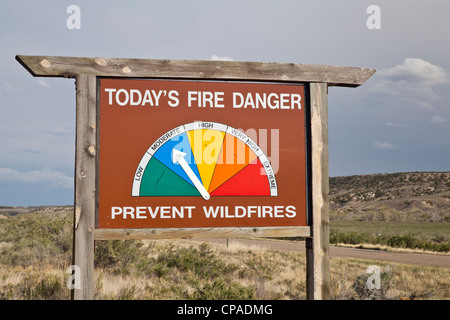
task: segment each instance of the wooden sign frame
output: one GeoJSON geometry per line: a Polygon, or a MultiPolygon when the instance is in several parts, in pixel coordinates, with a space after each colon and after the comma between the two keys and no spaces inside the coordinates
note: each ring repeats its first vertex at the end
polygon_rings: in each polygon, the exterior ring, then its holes
{"type": "Polygon", "coordinates": [[[74,78],[76,82],[76,133],[75,178],[74,233],[73,264],[79,267],[81,280],[80,289],[73,289],[73,299],[94,299],[94,240],[109,239],[185,238],[204,237],[286,236],[301,236],[306,238],[307,278],[307,299],[330,299],[329,250],[328,118],[327,95],[329,86],[358,87],[370,78],[376,70],[367,68],[296,64],[290,63],[273,63],[217,61],[161,60],[43,56],[17,55],[16,60],[35,77],[53,77],[74,78]],[[97,208],[97,186],[98,148],[97,77],[145,78],[162,79],[249,81],[285,83],[302,83],[309,87],[311,149],[310,158],[311,190],[312,208],[310,226],[291,228],[226,228],[222,230],[186,228],[181,230],[153,229],[136,229],[104,230],[95,228],[95,215],[97,208]]]}
{"type": "MultiPolygon", "coordinates": [[[[307,87],[303,84],[287,84],[233,81],[167,80],[135,78],[102,78],[98,79],[97,114],[101,113],[97,141],[101,141],[97,191],[99,204],[96,217],[96,239],[219,238],[248,237],[302,237],[310,235],[310,228],[307,222],[307,196],[310,186],[306,172],[306,160],[309,156],[307,129],[310,122],[307,113],[307,87]],[[168,151],[185,138],[190,140],[184,147],[195,162],[194,166],[209,190],[209,181],[214,180],[212,189],[223,181],[209,176],[211,165],[203,166],[211,156],[211,134],[220,132],[222,143],[216,159],[213,173],[220,177],[229,162],[233,175],[238,168],[241,177],[245,172],[238,163],[241,159],[229,159],[230,152],[228,143],[238,151],[237,137],[229,134],[234,131],[239,132],[241,145],[248,149],[240,155],[252,152],[258,160],[246,168],[256,174],[234,184],[235,193],[218,196],[216,191],[208,202],[200,196],[187,196],[179,192],[172,192],[169,179],[149,179],[150,170],[154,178],[164,171],[152,170],[158,164],[182,177],[180,165],[174,165],[168,151]],[[283,109],[265,104],[266,109],[234,107],[247,100],[235,101],[235,93],[245,97],[277,96],[284,97],[283,109]],[[208,107],[203,107],[203,98],[191,103],[188,93],[198,93],[219,94],[221,102],[208,102],[208,107]],[[260,175],[258,163],[264,163],[266,158],[271,173],[270,160],[276,164],[276,174],[273,179],[273,190],[270,189],[268,175],[260,175]],[[281,128],[282,133],[275,146],[268,147],[267,136],[258,138],[256,133],[262,129],[266,132],[276,129],[277,134],[281,128]],[[149,145],[153,140],[163,141],[161,136],[175,128],[182,131],[181,135],[172,137],[171,148],[166,148],[163,144],[149,145]],[[150,92],[176,92],[176,99],[158,98],[158,106],[150,106],[150,92]],[[146,107],[129,104],[132,98],[117,103],[118,96],[124,98],[131,91],[136,99],[148,93],[146,107]],[[209,133],[205,133],[205,142],[210,143],[209,149],[200,150],[202,135],[198,129],[200,125],[207,125],[209,133]],[[188,205],[192,210],[188,219],[185,212],[173,218],[170,210],[180,213],[188,205]],[[242,216],[243,208],[260,209],[259,213],[242,216]],[[288,101],[292,93],[299,99],[294,110],[288,101]],[[212,208],[223,210],[214,218],[205,213],[212,208]],[[277,209],[276,217],[262,212],[263,208],[277,209]],[[246,129],[255,134],[251,142],[247,142],[246,129]],[[293,216],[285,217],[284,208],[294,209],[293,216]],[[163,219],[157,209],[166,209],[163,219]],[[158,145],[162,150],[151,156],[158,145]],[[113,209],[120,212],[111,218],[113,209]],[[267,158],[267,150],[271,150],[271,158],[267,158]],[[145,179],[144,187],[141,195],[141,183],[145,179]],[[167,104],[176,101],[176,108],[167,104]],[[260,149],[257,143],[265,143],[260,149]],[[234,218],[236,211],[241,217],[234,218]],[[155,215],[150,219],[150,210],[155,215]],[[199,157],[198,150],[205,157],[199,157]],[[142,157],[144,149],[146,157],[142,157]],[[122,92],[116,95],[112,92],[122,92]]],[[[179,182],[191,181],[187,176],[179,182]]]]}

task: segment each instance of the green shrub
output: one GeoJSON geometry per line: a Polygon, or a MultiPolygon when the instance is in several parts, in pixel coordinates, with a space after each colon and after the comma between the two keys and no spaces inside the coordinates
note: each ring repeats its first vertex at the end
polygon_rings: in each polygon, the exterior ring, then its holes
{"type": "Polygon", "coordinates": [[[206,283],[201,289],[197,289],[197,291],[193,294],[192,298],[196,300],[246,300],[255,299],[255,295],[254,290],[250,288],[244,287],[236,283],[227,283],[222,280],[215,280],[212,284],[206,283]]]}
{"type": "Polygon", "coordinates": [[[13,266],[20,266],[24,267],[44,265],[49,264],[55,266],[60,266],[62,261],[67,266],[71,255],[72,241],[72,220],[69,214],[61,214],[28,213],[25,219],[21,216],[16,216],[2,221],[0,232],[0,239],[8,244],[2,248],[0,256],[0,263],[13,266]]]}
{"type": "Polygon", "coordinates": [[[383,235],[375,236],[374,234],[366,233],[359,233],[354,231],[344,232],[334,229],[330,230],[330,243],[336,244],[340,243],[347,244],[364,244],[385,245],[391,247],[398,248],[418,249],[439,252],[450,252],[450,242],[444,242],[443,237],[437,238],[436,241],[430,240],[426,240],[419,238],[413,234],[409,233],[402,235],[383,235]]]}
{"type": "Polygon", "coordinates": [[[96,241],[95,246],[95,267],[107,268],[112,267],[116,273],[129,274],[131,267],[145,259],[147,259],[149,249],[146,248],[142,242],[134,240],[110,240],[106,241],[96,241]]]}
{"type": "Polygon", "coordinates": [[[64,279],[55,275],[45,275],[41,277],[35,274],[26,276],[23,280],[16,284],[8,284],[6,288],[4,288],[0,294],[0,299],[17,300],[17,299],[34,300],[66,300],[70,298],[70,290],[65,285],[64,279]]]}
{"type": "Polygon", "coordinates": [[[392,286],[393,279],[394,275],[392,271],[388,268],[379,271],[379,287],[369,288],[368,283],[369,278],[374,275],[366,272],[360,275],[355,279],[352,285],[352,288],[356,293],[361,300],[380,300],[389,299],[387,295],[388,292],[392,286]]]}
{"type": "Polygon", "coordinates": [[[360,233],[351,231],[349,232],[339,232],[338,230],[332,229],[330,232],[330,243],[337,243],[352,244],[371,243],[375,241],[376,241],[375,237],[369,234],[365,233],[360,233]]]}
{"type": "Polygon", "coordinates": [[[188,248],[181,248],[175,249],[173,245],[167,247],[165,251],[160,254],[156,260],[157,267],[155,269],[158,275],[161,273],[167,273],[163,268],[175,268],[183,272],[191,271],[199,277],[212,279],[221,275],[232,273],[237,267],[233,265],[228,265],[216,258],[211,250],[210,245],[206,243],[201,243],[198,248],[191,246],[188,248]]]}
{"type": "Polygon", "coordinates": [[[272,263],[271,261],[260,256],[251,255],[246,259],[245,264],[248,268],[242,269],[239,273],[239,277],[243,277],[250,274],[259,279],[266,280],[272,280],[274,275],[276,275],[280,268],[279,264],[272,263]]]}

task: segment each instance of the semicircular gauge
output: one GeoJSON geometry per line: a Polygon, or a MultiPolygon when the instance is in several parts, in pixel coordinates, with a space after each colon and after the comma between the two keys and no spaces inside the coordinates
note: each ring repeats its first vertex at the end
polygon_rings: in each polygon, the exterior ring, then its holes
{"type": "Polygon", "coordinates": [[[150,146],[140,161],[133,180],[132,196],[141,197],[166,196],[201,196],[206,200],[217,196],[278,196],[275,174],[267,157],[255,142],[242,132],[232,127],[214,122],[194,122],[177,127],[165,133],[150,146]]]}

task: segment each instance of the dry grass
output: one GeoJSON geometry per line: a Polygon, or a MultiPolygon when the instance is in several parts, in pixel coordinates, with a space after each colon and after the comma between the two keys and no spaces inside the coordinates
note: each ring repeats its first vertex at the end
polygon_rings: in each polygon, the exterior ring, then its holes
{"type": "MultiPolygon", "coordinates": [[[[156,241],[109,241],[96,243],[95,299],[123,299],[127,300],[150,299],[306,299],[306,261],[304,253],[279,251],[247,246],[234,242],[227,246],[219,244],[208,244],[184,240],[160,240],[156,241]]],[[[65,286],[69,275],[65,271],[70,264],[70,218],[52,215],[49,222],[45,216],[39,214],[32,217],[0,220],[0,299],[20,300],[37,299],[70,299],[70,290],[65,286]]],[[[332,299],[398,299],[402,298],[417,299],[450,299],[450,270],[436,267],[418,267],[374,261],[336,258],[330,260],[332,299]],[[367,276],[366,269],[374,264],[382,270],[382,289],[375,295],[364,290],[367,276]]]]}
{"type": "Polygon", "coordinates": [[[450,252],[439,252],[431,251],[420,249],[398,248],[382,245],[376,245],[368,243],[355,244],[335,243],[337,244],[333,244],[333,246],[362,249],[377,250],[389,252],[394,252],[413,253],[434,254],[434,255],[449,256],[450,252]]]}
{"type": "Polygon", "coordinates": [[[336,258],[331,260],[332,298],[340,300],[343,299],[361,299],[355,291],[355,281],[359,276],[364,275],[369,267],[375,265],[379,267],[382,273],[385,273],[389,280],[385,285],[384,299],[410,299],[431,300],[435,299],[440,300],[450,300],[450,270],[436,267],[421,267],[399,264],[390,264],[385,262],[343,258],[336,258]]]}
{"type": "MultiPolygon", "coordinates": [[[[95,299],[124,299],[128,300],[147,299],[187,299],[206,298],[210,296],[199,296],[199,291],[214,291],[218,298],[224,298],[220,295],[235,294],[230,298],[267,299],[306,299],[305,262],[305,255],[301,253],[274,251],[234,244],[227,248],[218,244],[211,244],[209,248],[213,257],[233,268],[228,273],[213,279],[203,278],[195,274],[192,270],[182,271],[175,269],[170,270],[163,276],[146,276],[132,268],[125,273],[118,272],[116,268],[96,268],[95,274],[96,284],[95,299]],[[222,280],[222,285],[216,284],[222,280]]],[[[418,267],[403,265],[394,265],[381,262],[336,258],[330,260],[332,293],[331,299],[363,299],[369,297],[359,296],[357,292],[357,278],[365,274],[369,266],[376,265],[389,276],[388,282],[384,284],[382,299],[450,299],[450,270],[433,267],[418,267]]],[[[61,269],[49,266],[43,270],[38,268],[30,267],[6,266],[2,265],[0,269],[0,299],[70,299],[70,292],[65,285],[68,275],[61,269]]],[[[175,250],[193,248],[190,241],[170,241],[162,240],[152,244],[152,249],[148,255],[156,258],[169,246],[175,250]]]]}

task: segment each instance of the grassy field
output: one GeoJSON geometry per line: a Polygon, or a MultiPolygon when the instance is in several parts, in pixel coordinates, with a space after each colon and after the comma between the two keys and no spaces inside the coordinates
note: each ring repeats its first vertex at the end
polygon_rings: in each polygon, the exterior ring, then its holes
{"type": "MultiPolygon", "coordinates": [[[[156,241],[97,241],[95,256],[95,299],[306,299],[306,287],[305,278],[306,266],[305,255],[301,253],[274,251],[236,245],[225,246],[217,244],[194,243],[184,240],[160,240],[156,241]]],[[[37,212],[0,218],[0,299],[70,299],[70,290],[65,286],[69,275],[65,271],[71,263],[72,239],[72,218],[70,211],[47,213],[37,212]]],[[[352,259],[331,259],[330,264],[331,271],[332,299],[450,299],[450,270],[436,267],[420,267],[352,259]],[[367,290],[368,268],[375,265],[381,269],[381,289],[367,290]]]]}
{"type": "Polygon", "coordinates": [[[331,221],[331,227],[346,232],[355,232],[376,234],[395,235],[415,234],[420,237],[428,240],[439,239],[439,241],[450,241],[450,223],[414,222],[366,221],[331,221]]]}
{"type": "Polygon", "coordinates": [[[411,222],[363,221],[337,220],[330,222],[330,242],[334,244],[342,243],[345,244],[359,244],[363,243],[375,245],[387,246],[395,248],[416,249],[428,251],[446,253],[450,252],[450,222],[435,223],[429,222],[411,222]]]}

